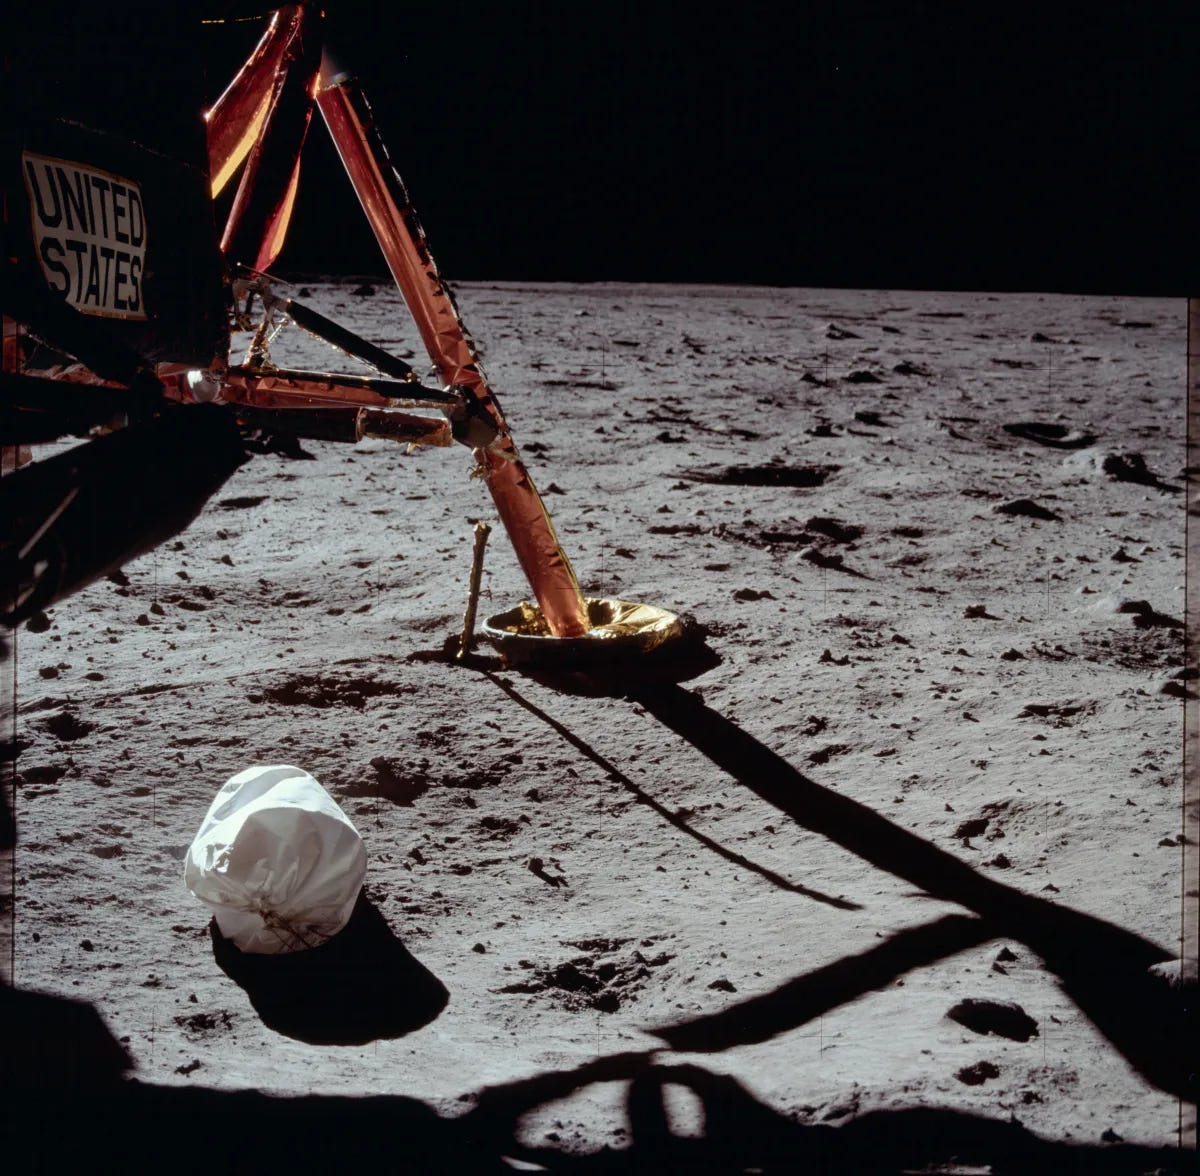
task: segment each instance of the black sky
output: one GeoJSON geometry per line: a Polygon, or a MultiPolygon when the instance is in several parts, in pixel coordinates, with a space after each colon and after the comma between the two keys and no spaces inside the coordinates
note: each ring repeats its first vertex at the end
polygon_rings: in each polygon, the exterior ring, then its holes
{"type": "MultiPolygon", "coordinates": [[[[1195,10],[1158,5],[1005,5],[941,3],[730,3],[724,8],[646,3],[465,3],[401,0],[391,6],[329,0],[329,43],[340,65],[358,74],[424,222],[441,269],[452,278],[700,281],[892,287],[1013,289],[1182,294],[1195,285],[1197,255],[1194,217],[1198,111],[1189,51],[1200,28],[1195,10]]],[[[316,122],[292,240],[278,268],[296,271],[379,272],[379,258],[336,159],[316,122]]],[[[256,25],[206,26],[214,94],[257,37],[256,25]]]]}

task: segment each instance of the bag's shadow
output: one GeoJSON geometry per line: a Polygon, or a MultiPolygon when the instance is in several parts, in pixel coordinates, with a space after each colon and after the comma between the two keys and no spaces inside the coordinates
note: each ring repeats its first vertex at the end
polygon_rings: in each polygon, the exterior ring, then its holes
{"type": "Polygon", "coordinates": [[[315,1045],[361,1045],[374,1040],[401,1037],[433,1021],[445,1007],[450,996],[442,982],[409,952],[371,901],[361,892],[351,918],[344,929],[321,946],[303,951],[271,955],[244,953],[221,934],[214,920],[210,925],[215,960],[220,968],[243,989],[265,1025],[279,1033],[315,1045]]]}

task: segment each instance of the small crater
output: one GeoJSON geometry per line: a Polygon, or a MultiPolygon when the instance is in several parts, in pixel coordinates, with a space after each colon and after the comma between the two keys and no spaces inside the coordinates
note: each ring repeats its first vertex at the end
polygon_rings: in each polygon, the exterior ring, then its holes
{"type": "Polygon", "coordinates": [[[830,476],[842,468],[836,465],[807,465],[794,467],[767,465],[744,467],[727,467],[714,471],[691,470],[682,472],[682,476],[695,481],[723,485],[774,487],[811,488],[824,485],[830,476]]]}
{"type": "Polygon", "coordinates": [[[1059,515],[1030,499],[1017,499],[996,505],[993,509],[996,513],[1011,516],[1018,516],[1047,521],[1060,521],[1059,515]]]}
{"type": "Polygon", "coordinates": [[[1016,1002],[1002,1002],[980,999],[966,999],[953,1006],[947,1014],[950,1019],[976,1033],[985,1035],[994,1034],[1019,1042],[1025,1042],[1038,1035],[1038,1024],[1016,1002]]]}
{"type": "Polygon", "coordinates": [[[956,1072],[956,1078],[961,1082],[967,1085],[976,1086],[981,1085],[988,1080],[999,1077],[1001,1071],[991,1062],[983,1061],[971,1066],[965,1067],[956,1072]]]}
{"type": "Polygon", "coordinates": [[[1101,462],[1101,470],[1114,480],[1124,482],[1145,485],[1161,490],[1175,489],[1148,469],[1143,455],[1135,452],[1122,454],[1116,453],[1105,455],[1101,462]]]}
{"type": "Polygon", "coordinates": [[[520,821],[505,817],[494,815],[488,815],[481,818],[479,824],[480,828],[487,840],[508,839],[513,837],[521,831],[522,825],[520,821]]]}
{"type": "Polygon", "coordinates": [[[1052,726],[1060,728],[1071,725],[1070,721],[1081,715],[1085,717],[1095,712],[1095,703],[1074,705],[1068,704],[1044,704],[1030,703],[1025,706],[1016,718],[1036,718],[1048,721],[1052,726]]]}
{"type": "Polygon", "coordinates": [[[66,774],[66,768],[56,764],[28,766],[21,770],[20,776],[23,781],[28,783],[45,784],[55,783],[66,774]]]}
{"type": "Polygon", "coordinates": [[[189,1015],[178,1015],[174,1017],[175,1024],[181,1027],[192,1038],[206,1038],[232,1030],[233,1018],[229,1011],[222,1010],[217,1012],[199,1012],[189,1015]]]}
{"type": "Polygon", "coordinates": [[[370,766],[374,771],[375,779],[348,784],[341,790],[345,796],[357,798],[380,798],[403,807],[410,807],[433,785],[433,779],[422,766],[410,764],[393,757],[377,756],[370,761],[370,766]]]}
{"type": "Polygon", "coordinates": [[[559,1006],[575,1011],[615,1012],[627,1001],[634,1000],[651,975],[651,968],[665,965],[673,956],[666,953],[653,960],[647,960],[640,951],[622,951],[630,940],[595,938],[566,944],[589,952],[553,966],[536,967],[529,961],[521,961],[521,966],[531,969],[532,976],[495,990],[504,994],[543,995],[559,1006]]]}
{"type": "Polygon", "coordinates": [[[301,705],[319,708],[347,706],[362,710],[368,699],[381,696],[414,693],[418,687],[362,677],[349,677],[306,675],[298,675],[263,689],[259,695],[248,695],[251,701],[266,700],[288,706],[301,705]]]}
{"type": "Polygon", "coordinates": [[[62,711],[41,721],[40,726],[50,734],[63,741],[73,741],[81,739],[96,729],[96,724],[79,719],[76,715],[68,711],[62,711]]]}
{"type": "Polygon", "coordinates": [[[850,752],[852,748],[845,744],[832,744],[816,750],[809,754],[808,761],[812,764],[823,765],[836,756],[850,752]]]}
{"type": "Polygon", "coordinates": [[[846,544],[852,543],[862,537],[864,530],[862,526],[845,523],[832,518],[813,516],[805,524],[805,528],[809,531],[815,532],[830,539],[835,543],[846,544]]]}
{"type": "Polygon", "coordinates": [[[1096,439],[1094,435],[1073,430],[1063,425],[1034,422],[1019,422],[1002,426],[1011,435],[1053,448],[1064,449],[1078,449],[1093,445],[1096,439]]]}

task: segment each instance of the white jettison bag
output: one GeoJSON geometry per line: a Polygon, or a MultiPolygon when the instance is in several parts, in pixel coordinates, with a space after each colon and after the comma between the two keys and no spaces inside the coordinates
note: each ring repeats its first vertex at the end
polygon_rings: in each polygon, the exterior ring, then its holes
{"type": "Polygon", "coordinates": [[[291,766],[254,766],[234,775],[217,794],[190,848],[185,867],[185,881],[192,894],[214,909],[219,931],[245,953],[274,954],[318,946],[347,925],[366,873],[366,852],[360,835],[327,791],[309,773],[291,766]]]}

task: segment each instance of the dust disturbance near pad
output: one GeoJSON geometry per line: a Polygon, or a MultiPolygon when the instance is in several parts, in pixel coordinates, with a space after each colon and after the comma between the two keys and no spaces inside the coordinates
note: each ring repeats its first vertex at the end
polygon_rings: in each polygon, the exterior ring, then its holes
{"type": "Polygon", "coordinates": [[[679,616],[659,607],[611,598],[584,598],[590,627],[586,634],[576,637],[561,638],[553,635],[539,606],[525,600],[514,608],[487,618],[482,625],[482,632],[511,664],[550,669],[577,669],[600,668],[631,661],[658,651],[683,636],[684,628],[679,616]]]}

